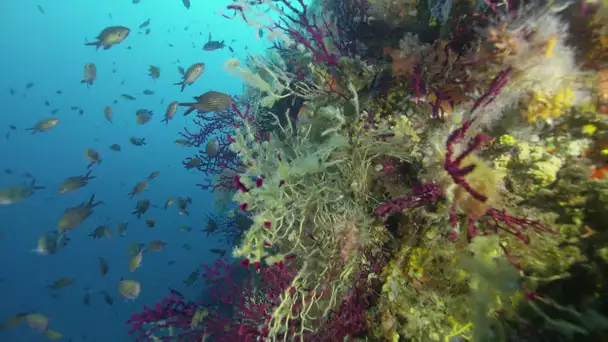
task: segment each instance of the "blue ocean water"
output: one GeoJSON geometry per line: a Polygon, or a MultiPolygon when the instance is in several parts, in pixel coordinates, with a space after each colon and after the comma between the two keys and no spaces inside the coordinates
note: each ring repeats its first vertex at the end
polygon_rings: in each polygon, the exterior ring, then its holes
{"type": "MultiPolygon", "coordinates": [[[[169,286],[191,297],[198,296],[202,286],[184,287],[183,280],[202,263],[210,263],[215,257],[208,249],[228,247],[200,232],[207,214],[216,211],[213,195],[194,186],[205,178],[199,171],[183,169],[182,160],[195,153],[193,149],[172,144],[184,127],[194,128],[191,117],[182,117],[183,108],[168,125],[161,123],[167,104],[172,101],[186,101],[209,90],[215,90],[235,95],[242,91],[242,84],[223,70],[223,63],[233,55],[227,48],[209,52],[201,49],[211,31],[214,40],[225,40],[241,59],[246,56],[245,45],[252,54],[263,48],[255,38],[255,31],[240,20],[229,20],[217,14],[229,1],[192,1],[192,9],[186,9],[180,0],[142,0],[138,5],[129,0],[5,0],[0,3],[0,99],[0,170],[10,169],[12,174],[0,171],[0,187],[31,181],[23,174],[27,172],[35,177],[37,185],[47,187],[20,204],[0,206],[0,231],[4,235],[0,241],[0,322],[22,312],[39,312],[50,318],[50,328],[63,334],[62,341],[131,341],[125,321],[145,304],[152,304],[167,294],[169,286]],[[54,255],[44,256],[32,252],[41,233],[56,229],[58,221],[65,209],[87,201],[92,194],[106,204],[95,208],[94,214],[70,234],[71,241],[65,249],[54,255]],[[83,152],[90,147],[100,152],[103,163],[92,167],[95,178],[87,187],[70,194],[58,194],[57,187],[64,178],[86,173],[88,163],[83,152]],[[158,239],[168,242],[163,252],[146,254],[142,267],[133,273],[129,272],[127,246],[135,241],[144,243],[158,239]],[[107,50],[84,45],[85,40],[92,41],[106,26],[125,25],[132,30],[126,41],[107,50]],[[178,66],[186,67],[199,61],[207,64],[203,77],[180,93],[178,66]],[[94,240],[88,236],[98,225],[110,224],[113,229],[122,221],[129,221],[128,236],[94,240]],[[117,283],[122,277],[141,281],[142,293],[134,302],[124,302],[117,293],[117,283]],[[51,131],[35,134],[25,130],[57,108],[60,124],[51,131]],[[191,197],[190,216],[179,216],[176,209],[164,211],[162,205],[171,196],[191,197]],[[132,199],[127,196],[133,186],[154,171],[161,171],[146,192],[132,199]],[[140,221],[131,214],[137,200],[147,197],[156,206],[140,221]],[[97,80],[90,88],[81,83],[84,65],[91,62],[97,66],[97,80]],[[52,297],[46,286],[61,277],[75,278],[75,282],[52,297]],[[141,108],[152,110],[156,116],[146,125],[135,124],[135,111],[141,108]],[[98,257],[106,258],[111,268],[103,278],[98,271],[98,257]],[[148,145],[140,147],[129,144],[129,136],[145,137],[148,145]],[[161,68],[161,77],[155,81],[148,75],[149,64],[161,68]],[[107,122],[102,113],[106,105],[113,106],[114,123],[107,122]],[[82,305],[85,287],[94,291],[91,306],[82,305]],[[151,18],[151,33],[146,36],[137,26],[151,18]],[[113,306],[104,303],[101,291],[107,291],[116,299],[113,306]],[[145,219],[157,219],[156,228],[150,229],[145,224],[145,219]],[[183,233],[177,229],[181,224],[193,227],[193,232],[183,233]],[[119,98],[121,94],[134,95],[137,101],[126,101],[119,98]],[[121,144],[122,152],[110,151],[109,145],[121,144]],[[5,140],[10,124],[18,128],[5,140]],[[185,242],[194,247],[189,252],[181,247],[185,242]],[[149,96],[141,94],[145,88],[156,93],[149,96]],[[79,106],[85,113],[70,110],[70,106],[79,106]]],[[[22,325],[0,334],[1,342],[45,341],[44,336],[22,325]]]]}

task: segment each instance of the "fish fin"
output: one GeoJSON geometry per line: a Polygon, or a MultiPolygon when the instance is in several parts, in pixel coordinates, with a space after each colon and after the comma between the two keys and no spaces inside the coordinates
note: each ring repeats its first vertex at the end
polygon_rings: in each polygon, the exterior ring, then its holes
{"type": "Polygon", "coordinates": [[[212,36],[211,31],[208,36],[208,42],[210,42],[212,38],[212,36]]]}
{"type": "Polygon", "coordinates": [[[183,92],[186,86],[186,84],[184,83],[182,83],[181,88],[181,92],[183,92]]]}
{"type": "Polygon", "coordinates": [[[92,170],[90,170],[85,174],[85,178],[88,180],[96,178],[96,176],[90,176],[92,172],[92,170]]]}
{"type": "Polygon", "coordinates": [[[111,45],[105,45],[103,46],[104,50],[107,50],[111,48],[113,46],[111,45]]]}
{"type": "Polygon", "coordinates": [[[192,106],[185,111],[183,116],[186,116],[193,112],[195,109],[196,108],[192,106]]]}
{"type": "Polygon", "coordinates": [[[179,81],[181,82],[174,83],[174,85],[182,85],[183,83],[183,81],[179,81]]]}

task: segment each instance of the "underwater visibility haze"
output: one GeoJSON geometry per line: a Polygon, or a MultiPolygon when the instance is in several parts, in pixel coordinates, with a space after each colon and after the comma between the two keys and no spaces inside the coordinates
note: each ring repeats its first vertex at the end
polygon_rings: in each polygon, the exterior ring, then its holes
{"type": "Polygon", "coordinates": [[[5,0],[0,5],[0,99],[0,310],[0,342],[219,341],[336,341],[605,341],[608,334],[608,0],[523,1],[519,0],[5,0]]]}

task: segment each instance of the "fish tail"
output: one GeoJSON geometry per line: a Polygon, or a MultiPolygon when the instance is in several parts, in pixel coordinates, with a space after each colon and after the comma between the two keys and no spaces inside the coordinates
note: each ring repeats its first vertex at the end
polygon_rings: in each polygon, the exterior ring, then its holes
{"type": "Polygon", "coordinates": [[[86,41],[85,46],[96,46],[96,51],[98,50],[101,45],[102,44],[98,41],[94,42],[87,42],[86,41]]]}
{"type": "Polygon", "coordinates": [[[92,170],[90,170],[85,174],[85,178],[88,180],[96,178],[96,176],[91,176],[92,170]]]}
{"type": "Polygon", "coordinates": [[[33,179],[30,185],[33,188],[31,189],[38,190],[42,190],[46,188],[47,187],[41,186],[35,186],[36,180],[37,179],[33,179]]]}

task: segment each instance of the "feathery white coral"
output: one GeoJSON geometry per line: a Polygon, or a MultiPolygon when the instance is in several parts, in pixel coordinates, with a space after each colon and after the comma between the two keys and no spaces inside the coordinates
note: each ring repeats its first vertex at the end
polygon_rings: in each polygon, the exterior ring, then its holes
{"type": "Polygon", "coordinates": [[[420,42],[418,35],[409,32],[404,35],[404,37],[399,41],[400,57],[405,57],[414,55],[419,54],[424,51],[430,48],[429,44],[424,44],[420,42]]]}

